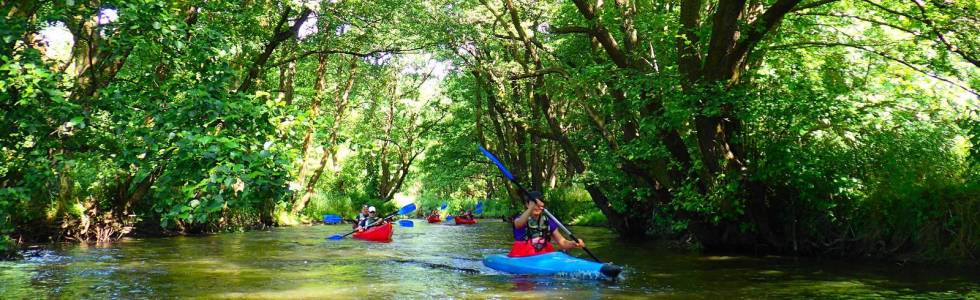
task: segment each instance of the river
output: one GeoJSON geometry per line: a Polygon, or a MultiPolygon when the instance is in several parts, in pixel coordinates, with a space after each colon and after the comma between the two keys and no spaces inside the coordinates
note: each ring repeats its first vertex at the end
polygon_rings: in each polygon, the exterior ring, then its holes
{"type": "MultiPolygon", "coordinates": [[[[926,266],[902,266],[886,263],[728,255],[707,255],[667,249],[655,243],[638,244],[618,241],[604,228],[573,228],[599,257],[624,266],[626,270],[620,280],[613,282],[579,278],[514,276],[497,272],[482,265],[482,256],[507,251],[510,236],[509,225],[499,221],[485,220],[474,226],[431,225],[416,219],[414,228],[396,227],[392,243],[382,244],[349,239],[333,241],[324,238],[350,229],[349,225],[337,225],[279,228],[273,230],[191,237],[128,239],[103,247],[71,245],[53,249],[27,251],[25,260],[0,262],[0,299],[68,298],[118,299],[201,298],[335,298],[372,297],[410,299],[429,298],[650,299],[815,298],[926,298],[947,299],[980,298],[980,272],[974,269],[935,268],[926,266]]],[[[579,249],[570,254],[584,256],[579,249]]]]}

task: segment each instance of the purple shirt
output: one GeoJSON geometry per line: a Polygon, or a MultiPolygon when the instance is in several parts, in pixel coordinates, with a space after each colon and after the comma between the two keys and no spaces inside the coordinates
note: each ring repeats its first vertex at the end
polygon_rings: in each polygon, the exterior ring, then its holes
{"type": "MultiPolygon", "coordinates": [[[[521,241],[525,240],[526,230],[528,227],[526,223],[525,226],[521,228],[516,228],[516,226],[513,227],[513,232],[515,241],[521,241]]],[[[549,233],[553,233],[558,228],[558,224],[552,219],[548,218],[549,233]]],[[[512,219],[515,220],[519,218],[519,214],[512,219]]],[[[531,222],[531,218],[529,216],[528,220],[529,224],[531,222]]],[[[546,218],[543,214],[541,217],[546,218]]]]}

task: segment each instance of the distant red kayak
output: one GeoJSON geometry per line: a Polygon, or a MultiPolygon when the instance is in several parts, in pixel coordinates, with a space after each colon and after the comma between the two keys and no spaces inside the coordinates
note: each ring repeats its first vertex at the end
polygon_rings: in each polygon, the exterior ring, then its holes
{"type": "Polygon", "coordinates": [[[476,224],[476,220],[474,219],[467,219],[456,217],[454,219],[456,224],[459,225],[469,225],[476,224]]]}
{"type": "Polygon", "coordinates": [[[381,242],[387,243],[392,241],[393,227],[391,223],[387,223],[382,225],[374,227],[362,232],[354,233],[353,236],[354,238],[359,239],[370,241],[381,242]]]}
{"type": "Polygon", "coordinates": [[[437,223],[441,221],[439,217],[432,215],[434,216],[429,216],[427,219],[428,223],[437,223]]]}

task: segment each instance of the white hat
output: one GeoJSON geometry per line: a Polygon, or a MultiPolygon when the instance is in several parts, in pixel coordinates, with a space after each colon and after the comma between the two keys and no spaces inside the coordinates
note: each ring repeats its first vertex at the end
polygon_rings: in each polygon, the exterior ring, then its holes
{"type": "Polygon", "coordinates": [[[368,208],[369,212],[376,212],[376,208],[372,206],[368,208]]]}

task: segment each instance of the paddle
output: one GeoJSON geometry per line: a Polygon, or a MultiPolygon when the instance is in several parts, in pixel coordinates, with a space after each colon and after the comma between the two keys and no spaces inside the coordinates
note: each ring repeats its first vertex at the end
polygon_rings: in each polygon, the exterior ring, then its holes
{"type": "Polygon", "coordinates": [[[399,220],[398,223],[400,226],[405,227],[413,227],[414,225],[413,221],[411,220],[399,220]]]}
{"type": "MultiPolygon", "coordinates": [[[[379,223],[395,215],[404,215],[413,212],[416,208],[415,203],[411,203],[399,209],[397,212],[388,215],[368,225],[367,227],[370,227],[379,223]]],[[[328,237],[329,240],[340,240],[356,232],[356,230],[348,233],[344,235],[339,235],[339,234],[328,237]]],[[[405,227],[411,227],[410,225],[405,227]]],[[[403,226],[403,224],[399,224],[403,226]]]]}
{"type": "Polygon", "coordinates": [[[482,201],[480,202],[478,202],[475,209],[473,213],[476,214],[482,214],[483,210],[482,201]]]}
{"type": "Polygon", "coordinates": [[[440,210],[446,210],[448,204],[446,204],[448,203],[444,201],[441,206],[440,210]]]}
{"type": "Polygon", "coordinates": [[[454,217],[451,215],[450,215],[446,217],[445,221],[448,222],[452,221],[454,217]]]}
{"type": "MultiPolygon", "coordinates": [[[[485,156],[493,162],[508,180],[515,184],[522,193],[529,198],[531,198],[528,192],[497,158],[497,157],[490,152],[481,145],[478,145],[479,149],[483,154],[485,156]]],[[[577,241],[579,239],[545,208],[543,211],[547,217],[554,221],[562,231],[569,235],[572,240],[577,241]]],[[[588,248],[584,247],[582,249],[592,258],[597,262],[603,262],[595,256],[588,248]]]]}

